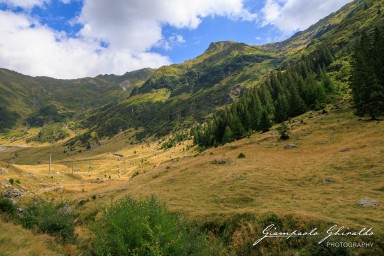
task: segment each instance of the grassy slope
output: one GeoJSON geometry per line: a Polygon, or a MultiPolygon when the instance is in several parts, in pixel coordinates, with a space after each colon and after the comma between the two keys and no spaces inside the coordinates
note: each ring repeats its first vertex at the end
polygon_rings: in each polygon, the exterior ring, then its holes
{"type": "MultiPolygon", "coordinates": [[[[199,219],[210,216],[232,215],[238,213],[251,213],[260,214],[271,211],[283,215],[287,213],[351,225],[360,226],[368,225],[376,228],[380,233],[384,232],[381,222],[384,217],[382,208],[363,208],[356,205],[357,201],[365,196],[384,203],[382,178],[384,144],[381,133],[384,127],[384,122],[358,121],[349,109],[335,110],[327,116],[309,113],[294,119],[292,125],[291,140],[286,142],[279,141],[277,131],[253,135],[249,138],[195,155],[193,151],[184,151],[187,144],[165,151],[157,149],[157,143],[131,145],[118,142],[124,138],[119,138],[105,145],[109,151],[123,154],[122,158],[100,151],[100,155],[90,152],[79,154],[74,162],[79,171],[75,176],[70,175],[71,169],[71,161],[56,162],[51,171],[59,171],[61,175],[55,175],[50,182],[47,165],[18,165],[26,177],[28,172],[34,172],[33,179],[39,179],[29,185],[38,193],[49,193],[45,196],[51,196],[55,187],[63,187],[66,195],[72,199],[90,198],[94,193],[106,199],[105,204],[109,201],[111,195],[115,198],[128,194],[140,197],[156,193],[172,210],[181,211],[193,218],[199,219]],[[298,144],[297,148],[287,150],[283,147],[289,143],[298,144]],[[225,165],[212,164],[215,159],[228,161],[225,165]],[[247,156],[244,160],[236,158],[241,152],[247,156]],[[39,191],[39,182],[49,189],[39,191]],[[96,177],[105,180],[102,184],[95,183],[96,177]],[[137,177],[131,178],[134,172],[140,173],[137,177]],[[340,152],[347,147],[350,151],[340,152]],[[301,119],[307,124],[300,124],[301,119]],[[327,183],[327,179],[333,180],[327,183]]],[[[27,178],[21,178],[22,183],[28,188],[27,178]]]]}
{"type": "Polygon", "coordinates": [[[38,235],[34,234],[30,231],[24,229],[19,226],[4,221],[0,219],[0,255],[3,256],[42,256],[40,255],[50,256],[63,255],[63,249],[58,245],[55,242],[52,238],[46,235],[38,235]]]}
{"type": "Polygon", "coordinates": [[[181,211],[191,216],[200,218],[215,215],[228,215],[247,212],[259,214],[266,212],[274,212],[280,214],[296,214],[349,225],[362,226],[367,225],[375,227],[380,233],[384,232],[382,224],[383,215],[382,206],[376,209],[359,207],[355,202],[364,197],[369,197],[380,202],[384,202],[383,187],[381,180],[384,165],[383,158],[384,146],[381,132],[384,128],[383,122],[373,122],[357,121],[350,111],[343,110],[337,113],[333,112],[328,116],[322,116],[315,113],[313,118],[309,119],[308,115],[296,118],[293,124],[292,139],[287,142],[279,142],[277,132],[273,131],[236,142],[217,149],[213,149],[193,157],[162,165],[130,181],[127,186],[129,193],[141,196],[155,193],[174,210],[181,211]],[[288,142],[297,144],[298,148],[287,150],[283,148],[288,142]],[[230,163],[221,165],[211,163],[216,159],[224,159],[230,163]],[[248,156],[244,159],[236,159],[241,152],[248,156]],[[333,182],[325,183],[326,178],[331,178],[333,182]],[[303,125],[298,122],[303,119],[307,124],[303,125]],[[346,148],[352,149],[347,152],[340,152],[346,148]]]}
{"type": "MultiPolygon", "coordinates": [[[[207,223],[211,221],[216,222],[242,214],[250,214],[256,216],[263,216],[267,213],[274,213],[280,216],[294,216],[297,220],[305,222],[314,221],[339,224],[352,228],[372,227],[377,236],[384,235],[383,220],[384,187],[382,183],[384,164],[383,160],[384,144],[382,133],[384,122],[359,121],[353,114],[350,108],[343,107],[342,109],[331,109],[329,115],[322,115],[315,112],[307,113],[292,120],[290,141],[279,141],[277,131],[273,130],[263,134],[257,133],[248,138],[200,153],[192,149],[185,150],[192,142],[185,142],[175,148],[161,150],[157,141],[138,144],[130,144],[131,134],[121,134],[92,151],[82,152],[70,157],[53,154],[53,163],[50,175],[47,164],[22,165],[18,164],[14,166],[2,163],[0,167],[7,168],[8,173],[0,173],[0,182],[7,184],[10,178],[21,180],[21,184],[14,184],[15,189],[26,189],[29,193],[17,201],[22,204],[37,196],[50,200],[58,200],[69,199],[77,215],[77,233],[81,240],[90,236],[88,228],[99,216],[101,208],[127,195],[139,198],[154,194],[172,210],[183,213],[191,220],[207,223]],[[381,204],[376,208],[366,208],[356,205],[357,201],[367,196],[381,204]],[[297,148],[283,149],[289,143],[297,144],[297,148]],[[247,157],[241,160],[236,157],[242,152],[247,157]],[[75,173],[71,174],[72,158],[74,162],[75,173]],[[224,164],[215,164],[216,160],[227,162],[224,164]]],[[[46,156],[51,147],[41,147],[40,156],[46,156]]],[[[26,152],[25,157],[33,159],[36,155],[30,155],[26,152]]],[[[8,153],[3,151],[0,158],[6,157],[8,153]]],[[[23,151],[19,151],[21,161],[23,151]]]]}
{"type": "MultiPolygon", "coordinates": [[[[351,109],[345,106],[341,109],[332,109],[327,117],[312,112],[294,119],[291,141],[280,142],[276,131],[253,135],[249,138],[198,154],[192,150],[185,151],[190,142],[167,151],[159,150],[157,142],[133,144],[132,133],[120,134],[112,139],[103,141],[102,146],[91,151],[84,151],[69,156],[63,152],[66,148],[61,145],[36,147],[0,152],[0,160],[18,163],[14,167],[1,163],[0,167],[8,168],[9,173],[0,173],[1,182],[7,182],[9,178],[20,179],[22,185],[15,185],[18,189],[22,186],[34,194],[30,194],[21,199],[21,203],[37,195],[48,199],[61,197],[72,200],[75,207],[80,200],[89,200],[94,194],[98,197],[75,210],[79,213],[80,237],[90,236],[85,227],[96,217],[101,206],[109,205],[111,201],[130,194],[140,198],[154,193],[173,210],[182,212],[192,219],[206,221],[244,213],[261,215],[267,212],[273,212],[282,215],[294,215],[303,220],[313,219],[331,222],[352,227],[373,227],[376,234],[384,234],[382,223],[384,217],[383,204],[384,200],[382,178],[384,174],[384,142],[382,136],[384,123],[361,121],[354,117],[351,109]],[[358,206],[355,202],[364,197],[368,197],[380,202],[379,208],[366,208],[358,206]],[[47,158],[49,151],[53,154],[54,163],[51,174],[48,174],[47,158]],[[296,143],[298,148],[284,150],[286,143],[296,143]],[[229,163],[222,165],[212,164],[216,160],[224,160],[229,163]],[[77,170],[75,174],[71,174],[72,159],[77,170]],[[245,159],[236,158],[240,152],[246,155],[245,159]],[[97,177],[105,182],[96,183],[97,177]],[[57,188],[62,188],[64,193],[59,193],[57,188]],[[122,158],[112,153],[123,154],[122,158]],[[299,123],[303,119],[306,124],[299,123]],[[139,174],[132,178],[135,173],[139,174]]],[[[151,99],[166,100],[169,96],[164,89],[144,96],[140,100],[145,100],[147,96],[151,99]]],[[[190,97],[190,95],[181,94],[177,97],[190,97]]]]}
{"type": "Polygon", "coordinates": [[[201,55],[193,59],[180,64],[160,67],[143,86],[134,91],[134,96],[112,107],[96,113],[88,120],[87,125],[92,126],[97,130],[109,123],[112,118],[123,118],[133,127],[140,128],[147,130],[146,135],[155,133],[163,135],[171,131],[173,126],[178,129],[191,126],[196,120],[200,121],[205,119],[212,111],[236,100],[245,89],[253,85],[263,75],[274,68],[273,60],[276,54],[253,46],[232,42],[217,42],[211,44],[209,48],[201,55]],[[168,91],[170,95],[159,103],[157,95],[159,89],[168,91]],[[136,97],[140,98],[138,102],[132,102],[136,97]]]}
{"type": "Polygon", "coordinates": [[[54,105],[65,112],[68,111],[73,112],[77,118],[91,110],[96,109],[109,103],[128,96],[133,89],[140,86],[153,74],[154,70],[150,69],[145,69],[127,73],[122,76],[106,75],[93,78],[86,78],[70,80],[63,80],[46,77],[33,77],[27,76],[5,69],[0,69],[0,99],[6,106],[8,110],[16,112],[20,115],[20,125],[22,120],[48,105],[54,105]]]}

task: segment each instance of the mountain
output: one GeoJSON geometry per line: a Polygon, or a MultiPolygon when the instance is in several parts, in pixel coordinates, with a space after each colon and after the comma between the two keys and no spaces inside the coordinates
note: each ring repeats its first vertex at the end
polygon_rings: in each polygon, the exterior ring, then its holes
{"type": "Polygon", "coordinates": [[[111,108],[95,114],[86,121],[88,127],[93,126],[100,136],[110,136],[129,128],[141,129],[143,136],[154,134],[163,135],[171,131],[190,127],[194,122],[203,122],[210,119],[211,113],[235,101],[249,89],[260,82],[262,78],[274,69],[283,70],[295,63],[300,63],[303,58],[312,59],[317,59],[322,52],[336,56],[336,60],[328,65],[326,71],[340,90],[346,90],[348,78],[349,66],[348,60],[357,35],[363,31],[378,26],[382,26],[382,18],[377,13],[378,4],[383,1],[365,1],[359,0],[348,4],[336,12],[321,20],[306,30],[298,33],[289,39],[279,43],[257,46],[250,46],[245,44],[232,42],[213,42],[204,53],[196,58],[180,64],[161,67],[154,74],[143,86],[133,91],[130,99],[123,101],[111,108]]]}
{"type": "MultiPolygon", "coordinates": [[[[384,5],[384,0],[356,0],[284,42],[259,46],[252,46],[229,41],[212,43],[202,55],[180,64],[162,67],[155,71],[148,69],[128,73],[122,76],[102,75],[92,78],[65,80],[26,76],[7,70],[0,71],[0,122],[12,120],[10,127],[20,128],[0,132],[0,193],[7,197],[0,197],[1,249],[7,255],[25,255],[30,251],[40,255],[67,255],[120,254],[109,251],[115,245],[117,233],[121,238],[116,247],[136,252],[131,239],[134,233],[139,248],[154,254],[175,245],[181,248],[209,248],[213,251],[195,255],[384,255],[384,213],[382,205],[384,201],[383,122],[355,117],[350,89],[382,77],[382,44],[383,36],[384,16],[379,7],[384,5]],[[62,120],[71,120],[76,126],[69,138],[52,144],[49,132],[56,134],[55,125],[63,124],[62,120]],[[13,140],[25,122],[39,121],[42,126],[28,129],[28,136],[37,135],[44,144],[26,143],[25,138],[13,140]],[[267,226],[279,232],[317,233],[311,236],[300,236],[288,238],[262,237],[267,226]],[[369,235],[327,237],[327,231],[365,232],[369,235]],[[175,220],[184,230],[194,232],[189,235],[172,227],[175,220]],[[366,34],[382,40],[360,40],[366,34]],[[44,245],[24,243],[39,238],[44,245]],[[360,60],[358,68],[368,67],[374,71],[355,68],[356,60],[360,60]],[[127,216],[133,216],[134,222],[126,223],[127,216]],[[363,76],[350,80],[361,72],[370,77],[363,76]],[[73,239],[60,241],[63,235],[73,239]],[[168,218],[167,209],[173,212],[168,218]],[[178,243],[185,238],[186,244],[178,243]],[[168,133],[167,137],[157,137],[168,133]]],[[[362,87],[369,94],[382,103],[382,94],[372,92],[371,87],[362,87]]]]}
{"type": "Polygon", "coordinates": [[[33,78],[2,69],[0,75],[0,97],[3,103],[0,107],[0,112],[4,118],[1,122],[3,128],[9,128],[16,124],[26,120],[29,125],[42,125],[46,123],[67,120],[78,120],[82,127],[95,132],[98,137],[112,136],[122,131],[132,128],[139,131],[139,137],[154,135],[161,136],[177,130],[188,129],[197,122],[204,122],[212,118],[212,113],[221,110],[227,105],[235,101],[251,88],[258,85],[268,78],[268,74],[274,70],[284,71],[293,64],[299,63],[304,59],[318,59],[322,51],[335,57],[325,70],[340,91],[347,92],[349,71],[349,57],[357,35],[376,26],[382,27],[382,14],[378,16],[378,6],[382,1],[367,0],[356,0],[321,20],[306,30],[298,33],[283,42],[259,46],[254,46],[228,41],[212,43],[204,53],[194,59],[178,64],[162,67],[157,70],[146,69],[128,73],[122,76],[108,75],[72,80],[60,80],[43,77],[33,78]]]}
{"type": "Polygon", "coordinates": [[[131,97],[110,108],[96,113],[85,122],[87,126],[93,126],[100,136],[109,136],[130,128],[143,128],[143,135],[154,134],[163,135],[168,133],[173,129],[187,128],[196,121],[203,121],[213,111],[236,100],[246,89],[253,85],[264,74],[276,67],[276,54],[256,47],[234,42],[217,42],[211,44],[203,54],[192,60],[187,61],[181,64],[160,67],[140,88],[133,90],[131,97]]]}
{"type": "Polygon", "coordinates": [[[109,75],[71,80],[63,80],[46,77],[32,77],[24,75],[5,69],[0,69],[0,114],[0,130],[12,127],[18,123],[26,122],[32,126],[42,126],[47,123],[61,121],[77,120],[83,118],[88,111],[116,101],[121,98],[128,97],[133,89],[142,85],[152,74],[155,71],[151,69],[145,69],[127,73],[122,76],[109,75]]]}

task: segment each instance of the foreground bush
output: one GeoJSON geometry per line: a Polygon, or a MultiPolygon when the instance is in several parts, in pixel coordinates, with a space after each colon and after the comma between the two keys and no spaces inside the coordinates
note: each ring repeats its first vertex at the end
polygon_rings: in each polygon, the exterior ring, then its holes
{"type": "Polygon", "coordinates": [[[13,204],[11,200],[5,197],[0,196],[0,213],[7,213],[11,215],[14,215],[16,212],[16,208],[14,204],[13,204]]]}
{"type": "Polygon", "coordinates": [[[33,205],[26,208],[23,213],[20,217],[20,221],[23,227],[30,229],[34,229],[38,231],[38,232],[47,233],[51,235],[58,236],[62,241],[67,242],[73,241],[75,237],[75,227],[73,223],[73,215],[65,204],[56,204],[52,202],[39,201],[33,205]]]}
{"type": "Polygon", "coordinates": [[[94,251],[97,255],[198,255],[215,255],[209,248],[207,238],[195,229],[190,229],[181,219],[178,215],[168,212],[165,206],[160,203],[153,197],[142,201],[136,201],[130,198],[125,199],[105,211],[102,220],[98,222],[94,229],[96,236],[93,243],[94,251]]]}

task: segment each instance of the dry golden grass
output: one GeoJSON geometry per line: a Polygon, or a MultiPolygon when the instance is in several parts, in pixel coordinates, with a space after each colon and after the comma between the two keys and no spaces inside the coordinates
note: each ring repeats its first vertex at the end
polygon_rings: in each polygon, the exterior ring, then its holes
{"type": "Polygon", "coordinates": [[[188,156],[177,161],[163,162],[167,157],[162,156],[162,164],[150,169],[127,182],[112,182],[103,186],[101,193],[115,194],[114,198],[128,194],[139,197],[155,194],[173,210],[183,212],[191,217],[200,219],[209,216],[231,215],[238,213],[247,213],[262,214],[268,212],[274,212],[281,215],[291,214],[355,227],[372,226],[379,233],[384,233],[382,222],[384,215],[382,205],[377,208],[364,208],[355,203],[362,198],[368,197],[383,204],[384,200],[384,186],[383,182],[384,170],[384,141],[382,134],[384,122],[376,122],[358,121],[349,110],[324,116],[316,114],[311,118],[307,118],[310,114],[294,119],[290,142],[279,141],[277,132],[273,131],[263,134],[257,134],[249,138],[215,149],[211,149],[194,157],[188,156]],[[292,149],[283,149],[287,143],[295,143],[299,147],[292,149]],[[226,160],[226,164],[212,164],[216,160],[226,160]],[[239,152],[246,155],[246,159],[238,159],[239,152]],[[300,124],[301,118],[308,124],[300,124]]]}
{"type": "Polygon", "coordinates": [[[7,223],[0,219],[0,256],[48,256],[63,255],[64,253],[62,248],[56,244],[54,240],[47,235],[36,235],[31,232],[11,223],[7,223]]]}
{"type": "MultiPolygon", "coordinates": [[[[373,227],[376,233],[384,234],[383,218],[384,186],[384,139],[381,134],[384,129],[384,122],[359,121],[348,108],[336,111],[331,111],[329,115],[321,115],[317,113],[308,113],[293,120],[290,133],[291,137],[290,141],[280,141],[276,130],[261,134],[255,134],[248,138],[200,153],[185,148],[192,143],[190,141],[169,150],[160,150],[158,141],[131,145],[128,135],[121,135],[109,141],[105,141],[100,148],[67,157],[59,154],[62,149],[57,150],[59,156],[53,155],[52,173],[48,174],[48,164],[11,166],[8,174],[0,174],[0,179],[4,181],[12,177],[20,179],[23,186],[36,194],[26,195],[24,200],[36,196],[54,200],[68,199],[74,203],[78,216],[78,224],[82,226],[80,237],[90,235],[85,227],[97,217],[101,208],[122,197],[129,195],[139,198],[154,194],[172,210],[182,212],[193,220],[225,217],[243,213],[250,213],[259,216],[271,211],[281,216],[293,215],[304,220],[317,220],[331,222],[352,227],[373,227]],[[357,201],[366,196],[380,203],[378,208],[366,208],[356,205],[357,201]],[[297,148],[283,149],[289,143],[297,144],[297,148]],[[242,152],[247,157],[241,160],[236,157],[242,152]],[[76,170],[75,174],[71,173],[72,159],[76,170]],[[77,205],[81,200],[86,202],[82,205],[77,205]]],[[[31,148],[31,159],[21,159],[20,162],[35,162],[40,157],[47,154],[49,148],[31,148]]],[[[18,153],[19,158],[28,157],[28,151],[19,150],[8,154],[18,153]]],[[[248,238],[241,233],[239,235],[245,242],[248,238]]],[[[245,232],[249,228],[244,226],[245,232]]]]}

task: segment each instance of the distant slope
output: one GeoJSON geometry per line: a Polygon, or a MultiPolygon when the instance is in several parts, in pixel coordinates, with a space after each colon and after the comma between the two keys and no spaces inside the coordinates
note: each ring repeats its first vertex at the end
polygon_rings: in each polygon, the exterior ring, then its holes
{"type": "Polygon", "coordinates": [[[162,67],[157,70],[146,69],[128,73],[122,76],[108,75],[101,75],[94,78],[86,78],[74,80],[59,80],[42,77],[33,78],[2,69],[0,71],[0,126],[8,128],[24,120],[37,125],[56,120],[50,116],[59,116],[59,120],[81,120],[84,127],[96,132],[99,137],[112,136],[122,131],[132,128],[140,130],[142,136],[166,134],[174,130],[189,128],[192,124],[210,119],[212,113],[235,101],[250,88],[257,85],[267,74],[276,69],[284,71],[292,64],[300,62],[304,58],[317,58],[317,51],[321,45],[326,45],[337,58],[326,70],[337,86],[346,88],[349,74],[349,56],[357,35],[376,26],[383,28],[383,13],[378,14],[379,5],[384,5],[384,0],[357,0],[348,4],[336,12],[321,20],[309,28],[280,43],[270,44],[262,46],[251,46],[241,43],[227,41],[212,43],[204,53],[196,58],[180,64],[162,67]]]}
{"type": "Polygon", "coordinates": [[[93,78],[86,78],[71,80],[62,80],[45,77],[32,77],[24,75],[5,69],[0,69],[0,114],[0,125],[3,124],[1,128],[10,128],[18,122],[26,121],[33,125],[42,125],[47,122],[56,121],[57,117],[61,116],[63,120],[78,118],[85,114],[86,112],[122,98],[128,97],[133,88],[139,87],[151,76],[154,70],[146,69],[127,73],[122,76],[100,76],[93,78]]]}
{"type": "Polygon", "coordinates": [[[384,3],[382,0],[356,0],[321,20],[307,29],[280,43],[270,44],[262,46],[251,46],[240,43],[230,42],[220,42],[212,43],[204,53],[196,58],[180,64],[161,67],[154,74],[143,86],[133,91],[133,96],[140,100],[140,104],[135,103],[131,100],[121,102],[111,108],[95,114],[86,122],[88,127],[93,125],[100,136],[109,136],[129,128],[139,128],[144,129],[143,136],[155,133],[160,135],[186,127],[190,127],[192,123],[209,119],[211,113],[235,101],[249,88],[258,84],[261,79],[273,69],[286,70],[290,65],[299,63],[303,58],[310,59],[318,58],[319,49],[327,48],[336,56],[335,60],[326,70],[338,88],[343,88],[347,87],[349,67],[348,59],[357,35],[363,31],[371,29],[376,26],[383,27],[383,14],[378,15],[378,6],[384,3]],[[108,120],[113,120],[114,125],[108,120]]]}
{"type": "Polygon", "coordinates": [[[339,11],[318,22],[309,29],[296,35],[290,39],[277,45],[281,54],[285,54],[285,59],[278,67],[276,72],[270,73],[264,80],[260,82],[258,87],[248,93],[224,112],[215,114],[212,121],[194,128],[193,131],[195,142],[202,148],[220,145],[245,137],[251,132],[258,131],[266,132],[275,123],[280,123],[310,110],[320,110],[326,108],[328,104],[337,103],[338,99],[349,97],[350,56],[357,40],[362,32],[372,33],[375,28],[383,30],[383,20],[380,12],[379,1],[356,1],[351,4],[347,5],[339,11]]]}
{"type": "Polygon", "coordinates": [[[319,43],[324,43],[335,52],[342,51],[341,55],[345,56],[349,54],[355,41],[362,31],[372,30],[376,25],[380,28],[384,28],[383,14],[378,14],[378,9],[384,5],[384,0],[356,0],[347,4],[337,11],[327,16],[305,30],[297,33],[287,40],[280,42],[261,46],[262,49],[273,51],[282,55],[288,55],[287,61],[295,60],[299,61],[302,55],[307,55],[313,51],[319,43]]]}
{"type": "Polygon", "coordinates": [[[192,60],[187,61],[181,64],[160,67],[154,74],[143,86],[134,90],[132,94],[134,98],[123,101],[111,108],[97,113],[86,122],[88,127],[93,124],[100,136],[109,136],[129,128],[144,128],[144,134],[151,134],[155,133],[159,135],[168,133],[174,128],[188,127],[196,121],[202,121],[213,111],[236,100],[248,87],[255,85],[262,75],[275,68],[277,64],[274,52],[263,50],[258,47],[250,46],[245,44],[232,42],[217,42],[211,44],[203,54],[192,60]]]}

